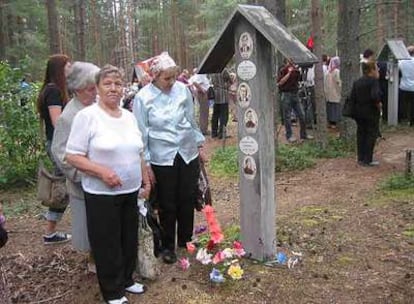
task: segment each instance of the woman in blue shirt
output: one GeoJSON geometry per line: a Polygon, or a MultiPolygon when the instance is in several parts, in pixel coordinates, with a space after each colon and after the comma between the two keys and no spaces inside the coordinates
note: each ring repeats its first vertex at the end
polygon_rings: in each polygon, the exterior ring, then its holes
{"type": "Polygon", "coordinates": [[[154,58],[150,65],[153,81],[140,90],[134,100],[133,111],[141,131],[144,145],[144,156],[147,166],[151,183],[156,185],[157,191],[157,201],[159,205],[159,215],[162,232],[163,259],[165,263],[172,263],[176,262],[175,246],[177,234],[178,247],[185,247],[187,242],[191,241],[194,221],[194,206],[196,198],[196,191],[200,169],[199,162],[205,160],[203,149],[204,137],[195,122],[192,96],[188,88],[183,84],[176,81],[178,69],[173,59],[166,52],[154,58]]]}

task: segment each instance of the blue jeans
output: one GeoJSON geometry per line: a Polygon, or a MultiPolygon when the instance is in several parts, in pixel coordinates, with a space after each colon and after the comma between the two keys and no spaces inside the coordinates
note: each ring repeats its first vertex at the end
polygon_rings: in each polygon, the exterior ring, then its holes
{"type": "Polygon", "coordinates": [[[297,93],[298,92],[281,92],[281,102],[285,128],[286,138],[289,139],[292,135],[292,128],[290,116],[292,109],[296,115],[299,120],[300,128],[300,138],[305,140],[306,136],[306,128],[303,110],[302,110],[297,93]]]}

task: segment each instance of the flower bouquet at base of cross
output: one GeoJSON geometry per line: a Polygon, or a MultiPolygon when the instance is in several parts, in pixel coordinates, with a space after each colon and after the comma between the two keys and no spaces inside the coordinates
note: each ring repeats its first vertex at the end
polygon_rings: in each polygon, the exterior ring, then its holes
{"type": "Polygon", "coordinates": [[[182,270],[188,270],[191,264],[199,264],[210,267],[209,280],[213,283],[223,283],[226,279],[235,280],[239,280],[243,278],[244,271],[242,268],[240,260],[246,254],[241,242],[239,240],[239,233],[234,230],[229,229],[228,233],[223,233],[219,224],[215,216],[215,212],[212,206],[206,205],[202,211],[206,219],[207,225],[200,225],[195,227],[193,240],[187,243],[186,246],[188,257],[184,257],[179,260],[179,264],[182,270]]]}

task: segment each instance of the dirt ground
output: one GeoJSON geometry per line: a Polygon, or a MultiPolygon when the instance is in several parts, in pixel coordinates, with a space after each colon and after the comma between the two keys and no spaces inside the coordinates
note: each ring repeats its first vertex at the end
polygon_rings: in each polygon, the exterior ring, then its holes
{"type": "MultiPolygon", "coordinates": [[[[402,233],[414,224],[414,195],[405,197],[378,197],[377,184],[392,173],[404,171],[404,150],[409,147],[414,148],[414,131],[407,129],[385,132],[385,140],[378,142],[376,157],[382,164],[378,167],[359,167],[353,158],[321,159],[314,168],[302,171],[277,174],[275,187],[277,212],[276,223],[279,246],[285,249],[300,251],[303,255],[302,262],[291,270],[283,265],[270,267],[256,261],[245,259],[241,262],[245,272],[244,278],[239,281],[227,281],[219,286],[209,283],[207,267],[195,265],[185,272],[174,265],[162,265],[162,275],[155,281],[146,283],[149,289],[143,296],[128,295],[130,303],[178,304],[195,303],[199,304],[230,303],[414,303],[414,238],[402,233]]],[[[44,246],[42,242],[44,223],[39,215],[42,210],[34,207],[20,217],[8,217],[9,242],[0,252],[0,300],[2,304],[19,303],[103,303],[95,275],[86,272],[86,257],[72,250],[70,244],[55,246],[44,246]]],[[[223,227],[238,223],[239,215],[238,180],[212,177],[213,202],[220,222],[223,227]]],[[[32,206],[37,206],[31,188],[0,193],[2,204],[22,208],[24,202],[31,202],[32,206]]],[[[66,215],[60,229],[70,230],[70,216],[66,215]]],[[[210,152],[223,143],[209,139],[208,144],[210,152]]],[[[233,136],[227,140],[227,144],[236,143],[236,134],[229,132],[233,136]]],[[[196,222],[203,222],[198,213],[196,222]]]]}

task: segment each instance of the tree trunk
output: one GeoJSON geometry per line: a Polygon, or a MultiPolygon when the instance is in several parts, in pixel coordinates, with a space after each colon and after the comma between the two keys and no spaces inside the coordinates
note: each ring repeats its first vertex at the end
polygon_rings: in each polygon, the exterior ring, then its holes
{"type": "MultiPolygon", "coordinates": [[[[279,68],[283,62],[283,56],[279,53],[276,54],[276,51],[272,45],[272,54],[274,54],[271,59],[272,73],[273,78],[274,78],[272,82],[274,85],[272,89],[272,95],[275,101],[274,106],[274,124],[276,132],[274,144],[276,152],[278,147],[278,130],[281,129],[277,126],[281,123],[279,121],[280,113],[280,96],[276,85],[277,77],[277,72],[279,68]]],[[[286,19],[286,5],[285,0],[276,1],[274,0],[263,0],[262,3],[254,3],[256,4],[260,4],[262,5],[283,24],[286,25],[285,21],[286,19]]]]}
{"type": "Polygon", "coordinates": [[[75,17],[76,37],[77,43],[76,47],[77,53],[77,59],[81,61],[85,61],[86,57],[85,38],[85,23],[86,15],[85,0],[78,0],[75,4],[75,17]]]}
{"type": "MultiPolygon", "coordinates": [[[[341,59],[342,101],[341,99],[341,105],[343,105],[344,97],[349,95],[354,81],[358,78],[360,73],[359,58],[360,49],[359,42],[359,35],[360,31],[359,26],[360,17],[359,4],[359,0],[338,0],[338,7],[339,12],[338,17],[338,52],[341,59]]],[[[340,130],[341,132],[341,137],[347,140],[351,140],[355,135],[355,124],[353,120],[344,117],[340,130]]]]}
{"type": "Polygon", "coordinates": [[[6,58],[6,39],[5,30],[4,32],[6,22],[5,21],[4,19],[5,3],[6,5],[5,0],[0,0],[0,60],[5,60],[6,58]]]}
{"type": "Polygon", "coordinates": [[[55,0],[47,0],[46,3],[48,22],[49,42],[50,54],[54,54],[61,53],[61,47],[59,41],[59,35],[58,18],[58,14],[55,0]]]}
{"type": "MultiPolygon", "coordinates": [[[[317,125],[317,139],[318,143],[322,149],[326,148],[328,144],[327,124],[326,109],[326,105],[323,88],[323,72],[322,63],[320,60],[315,66],[315,101],[316,105],[317,125]]],[[[321,9],[320,0],[312,0],[311,5],[312,32],[314,41],[314,52],[317,58],[322,58],[322,40],[323,42],[321,20],[323,19],[321,15],[321,9]]]]}
{"type": "Polygon", "coordinates": [[[383,46],[382,45],[384,42],[385,37],[384,24],[384,19],[383,21],[384,16],[384,12],[383,5],[381,4],[377,4],[376,7],[376,13],[377,33],[377,42],[379,46],[383,46]]]}

